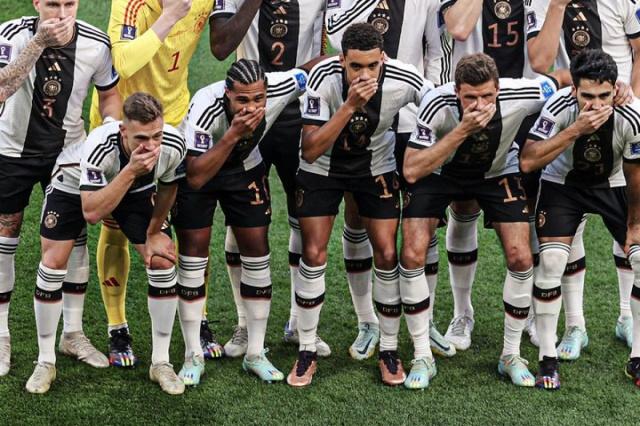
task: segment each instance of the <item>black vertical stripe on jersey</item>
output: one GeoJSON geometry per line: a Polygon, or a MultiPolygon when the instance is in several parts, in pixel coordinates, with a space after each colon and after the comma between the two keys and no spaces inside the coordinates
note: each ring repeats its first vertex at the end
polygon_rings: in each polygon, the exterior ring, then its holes
{"type": "Polygon", "coordinates": [[[297,53],[299,41],[300,25],[300,6],[298,0],[292,0],[288,1],[263,1],[259,11],[258,26],[258,47],[260,63],[267,72],[282,71],[286,71],[294,68],[297,64],[297,53]],[[278,20],[286,20],[288,30],[285,36],[280,38],[272,36],[271,32],[272,24],[278,20]],[[280,51],[273,48],[275,42],[283,42],[285,49],[280,61],[282,65],[277,65],[273,63],[280,51]],[[281,7],[285,10],[287,14],[280,14],[276,13],[281,7]]]}
{"type": "Polygon", "coordinates": [[[524,21],[525,17],[523,0],[484,0],[482,16],[482,27],[483,51],[495,60],[499,73],[500,77],[515,78],[521,78],[523,74],[525,59],[524,40],[524,21]],[[506,19],[501,19],[495,14],[496,3],[507,2],[511,9],[510,15],[506,19]],[[489,27],[497,23],[498,32],[497,46],[492,46],[494,41],[494,30],[489,27]],[[517,40],[513,35],[517,33],[517,40]]]}
{"type": "Polygon", "coordinates": [[[609,183],[608,179],[614,166],[613,136],[614,130],[614,114],[612,114],[604,125],[603,125],[593,134],[580,137],[574,142],[573,149],[573,160],[572,169],[567,174],[565,178],[565,184],[583,187],[592,187],[609,188],[609,183]],[[594,153],[597,151],[600,157],[596,162],[594,157],[590,158],[588,152],[594,153]],[[595,139],[591,138],[595,135],[595,139]]]}
{"type": "Polygon", "coordinates": [[[45,49],[35,64],[36,75],[33,84],[32,105],[28,123],[22,157],[32,157],[37,156],[56,157],[61,151],[64,145],[66,131],[63,126],[70,98],[73,91],[77,41],[78,35],[76,26],[76,32],[68,45],[58,49],[49,48],[45,49]],[[48,96],[44,90],[46,80],[55,78],[61,85],[61,91],[55,96],[48,96]],[[47,110],[43,107],[48,104],[52,107],[52,116],[48,117],[47,110]]]}
{"type": "MultiPolygon", "coordinates": [[[[501,141],[502,131],[502,117],[501,113],[500,102],[497,101],[495,114],[487,126],[481,131],[467,138],[456,150],[454,156],[451,161],[443,166],[441,174],[443,175],[461,178],[484,178],[484,174],[489,171],[494,160],[501,141]]],[[[460,103],[458,102],[459,113],[462,114],[462,109],[460,103]]]]}
{"type": "MultiPolygon", "coordinates": [[[[356,112],[341,132],[332,148],[329,172],[329,176],[356,176],[371,175],[372,151],[367,149],[371,143],[371,138],[379,125],[382,102],[382,95],[384,83],[385,67],[383,64],[379,81],[378,90],[365,106],[363,111],[356,112]],[[354,134],[349,128],[359,118],[366,118],[368,124],[366,130],[360,134],[354,134]]],[[[342,100],[346,101],[349,87],[344,69],[342,75],[342,100]]]]}
{"type": "Polygon", "coordinates": [[[387,21],[388,25],[387,31],[383,34],[384,50],[387,55],[392,58],[397,59],[402,30],[403,26],[405,6],[405,0],[381,0],[368,18],[368,23],[373,23],[378,19],[383,19],[387,21]]]}
{"type": "MultiPolygon", "coordinates": [[[[266,129],[266,115],[249,138],[243,139],[236,143],[232,151],[219,171],[228,171],[237,168],[241,168],[244,162],[263,137],[266,129]]],[[[229,102],[228,98],[225,95],[224,100],[225,115],[229,124],[233,121],[233,116],[230,111],[229,102]]]]}
{"type": "Polygon", "coordinates": [[[584,49],[602,49],[602,23],[598,11],[598,0],[582,0],[580,1],[573,1],[566,7],[563,22],[563,31],[566,51],[570,59],[573,59],[578,53],[584,49]],[[583,33],[588,34],[589,40],[588,45],[583,42],[584,38],[579,36],[583,33]]]}

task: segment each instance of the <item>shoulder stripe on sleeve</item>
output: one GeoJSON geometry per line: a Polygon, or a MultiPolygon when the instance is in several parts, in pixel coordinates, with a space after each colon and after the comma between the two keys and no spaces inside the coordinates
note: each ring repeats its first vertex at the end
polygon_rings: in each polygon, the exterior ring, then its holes
{"type": "Polygon", "coordinates": [[[353,20],[368,7],[369,7],[380,0],[364,0],[366,1],[361,1],[354,7],[346,12],[337,14],[330,17],[327,24],[327,34],[333,34],[339,31],[347,26],[352,23],[353,20]]]}
{"type": "Polygon", "coordinates": [[[267,88],[267,97],[272,97],[281,96],[292,92],[296,90],[296,84],[293,80],[288,80],[286,85],[281,85],[275,88],[267,88]]]}
{"type": "Polygon", "coordinates": [[[86,37],[91,38],[97,41],[99,41],[111,48],[111,44],[109,38],[105,33],[98,31],[79,22],[78,23],[78,31],[80,35],[84,35],[86,37]]]}
{"type": "Polygon", "coordinates": [[[145,0],[139,0],[135,2],[135,5],[132,5],[132,7],[130,11],[128,25],[133,26],[137,25],[136,24],[139,10],[145,5],[145,0]]]}
{"type": "Polygon", "coordinates": [[[396,73],[392,71],[388,71],[385,75],[385,79],[388,78],[393,80],[400,81],[406,83],[412,87],[416,90],[419,91],[422,89],[422,85],[415,82],[417,81],[414,80],[406,77],[402,75],[396,73]]]}
{"type": "Polygon", "coordinates": [[[276,84],[270,85],[272,84],[268,84],[267,91],[267,93],[278,90],[286,86],[293,84],[295,85],[295,83],[291,78],[287,78],[287,79],[280,82],[276,84]]]}
{"type": "Polygon", "coordinates": [[[427,123],[432,120],[436,113],[440,111],[441,109],[446,108],[449,104],[443,98],[439,97],[434,99],[433,99],[421,113],[419,117],[423,122],[427,123]]]}
{"type": "Polygon", "coordinates": [[[129,0],[125,9],[124,17],[123,21],[125,25],[133,25],[138,10],[145,0],[129,0]]]}
{"type": "Polygon", "coordinates": [[[35,18],[30,18],[28,19],[23,19],[19,24],[15,24],[6,28],[1,35],[7,39],[10,40],[18,34],[24,30],[33,29],[35,24],[35,18]]]}
{"type": "Polygon", "coordinates": [[[622,117],[632,126],[633,131],[636,135],[640,134],[640,114],[632,108],[625,106],[621,107],[616,107],[615,109],[620,115],[622,117]]]}
{"type": "Polygon", "coordinates": [[[78,35],[98,42],[104,45],[109,49],[111,49],[111,46],[110,41],[106,40],[91,33],[88,33],[82,30],[78,30],[78,35]]]}
{"type": "Polygon", "coordinates": [[[499,91],[500,94],[527,93],[525,94],[540,94],[540,89],[539,87],[535,87],[527,86],[528,87],[512,88],[501,88],[499,91]]]}
{"type": "Polygon", "coordinates": [[[417,86],[421,88],[424,84],[424,78],[420,75],[410,70],[400,68],[393,65],[386,65],[385,68],[387,74],[391,74],[390,73],[398,75],[403,76],[407,79],[412,80],[417,86]]]}
{"type": "Polygon", "coordinates": [[[310,77],[308,82],[308,86],[313,89],[316,90],[326,76],[337,73],[342,71],[342,66],[337,62],[332,61],[319,67],[314,69],[310,77]]]}
{"type": "Polygon", "coordinates": [[[216,100],[216,102],[212,104],[205,109],[197,120],[196,123],[197,126],[203,128],[208,128],[207,124],[209,124],[216,117],[223,112],[223,107],[221,103],[216,100]]]}
{"type": "Polygon", "coordinates": [[[548,108],[549,112],[550,112],[554,115],[558,114],[563,110],[576,104],[577,103],[574,97],[569,95],[570,96],[562,97],[562,102],[556,102],[548,108]]]}
{"type": "Polygon", "coordinates": [[[550,105],[549,103],[548,109],[552,112],[551,110],[557,106],[566,103],[573,96],[569,94],[558,97],[559,98],[555,99],[550,105]]]}
{"type": "Polygon", "coordinates": [[[99,166],[104,159],[108,153],[114,150],[117,143],[118,138],[118,134],[115,133],[108,136],[106,140],[97,145],[90,154],[87,159],[87,162],[95,166],[99,166]]]}
{"type": "Polygon", "coordinates": [[[165,132],[163,135],[163,144],[171,147],[177,150],[183,157],[186,153],[186,144],[184,140],[181,136],[175,135],[171,133],[165,132]]]}

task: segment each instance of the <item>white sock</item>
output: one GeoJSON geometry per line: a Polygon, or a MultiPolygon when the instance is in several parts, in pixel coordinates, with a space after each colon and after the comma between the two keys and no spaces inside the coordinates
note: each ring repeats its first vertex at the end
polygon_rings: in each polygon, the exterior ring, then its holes
{"type": "Polygon", "coordinates": [[[47,267],[40,263],[38,269],[35,293],[34,296],[34,307],[38,339],[39,354],[38,358],[38,362],[46,362],[54,364],[56,360],[55,351],[56,332],[62,311],[62,283],[68,270],[55,270],[47,267]]]}
{"type": "Polygon", "coordinates": [[[634,273],[630,264],[621,246],[615,241],[613,243],[613,254],[617,273],[619,288],[619,308],[620,310],[619,319],[631,317],[632,315],[630,303],[630,297],[634,284],[634,273]]]}
{"type": "Polygon", "coordinates": [[[227,269],[228,274],[232,289],[232,292],[238,318],[238,326],[246,328],[247,324],[246,319],[246,314],[240,293],[241,271],[241,266],[240,255],[236,240],[233,234],[231,227],[227,227],[225,239],[225,253],[227,269]]]}
{"type": "Polygon", "coordinates": [[[583,303],[584,281],[586,270],[586,265],[585,252],[583,240],[583,233],[586,223],[586,218],[580,224],[572,241],[570,254],[568,260],[562,279],[562,302],[564,306],[565,316],[565,328],[577,326],[585,331],[585,320],[583,312],[583,303]]]}
{"type": "Polygon", "coordinates": [[[399,289],[407,327],[413,341],[414,347],[414,359],[426,357],[433,358],[430,347],[429,338],[429,318],[430,304],[429,289],[424,272],[424,268],[412,269],[407,270],[400,265],[399,289]]]}
{"type": "Polygon", "coordinates": [[[87,235],[85,231],[75,242],[67,264],[67,274],[62,286],[63,296],[63,333],[83,332],[83,316],[84,302],[90,274],[89,259],[89,255],[87,247],[87,235]]]}
{"type": "Polygon", "coordinates": [[[372,293],[372,276],[371,272],[373,251],[365,229],[356,230],[345,224],[343,230],[342,242],[345,266],[347,274],[347,279],[352,300],[359,323],[371,323],[378,324],[378,320],[374,311],[372,293]]]}
{"type": "Polygon", "coordinates": [[[316,347],[315,343],[320,314],[325,295],[325,275],[326,263],[320,266],[314,267],[307,266],[301,258],[298,278],[295,285],[296,293],[296,302],[299,308],[298,328],[299,338],[299,351],[305,351],[316,352],[316,347]]]}
{"type": "Polygon", "coordinates": [[[251,257],[241,256],[242,267],[241,286],[240,291],[245,309],[247,320],[248,343],[246,355],[248,358],[260,355],[264,348],[264,343],[270,309],[272,294],[272,286],[270,272],[270,254],[260,257],[251,257]]]}
{"type": "Polygon", "coordinates": [[[430,242],[428,252],[426,258],[426,263],[424,269],[427,283],[429,288],[430,308],[428,311],[429,315],[429,319],[432,323],[435,304],[436,290],[438,279],[439,253],[438,248],[438,240],[437,235],[434,235],[430,242]]]}
{"type": "Polygon", "coordinates": [[[540,244],[540,263],[533,290],[533,303],[536,315],[536,326],[540,344],[539,349],[539,361],[545,356],[557,358],[555,339],[559,314],[561,309],[561,280],[569,256],[570,246],[562,243],[553,242],[540,244]]]}
{"type": "Polygon", "coordinates": [[[295,301],[295,282],[297,277],[302,250],[302,245],[301,232],[299,222],[296,218],[289,216],[290,235],[289,236],[289,257],[290,279],[290,301],[289,326],[289,330],[297,330],[298,307],[295,301]]]}
{"type": "Polygon", "coordinates": [[[202,356],[202,348],[200,344],[200,326],[204,305],[206,301],[205,274],[208,262],[208,258],[195,257],[179,255],[178,278],[177,284],[178,304],[178,311],[181,328],[185,345],[185,358],[194,353],[202,356]]]}
{"type": "Polygon", "coordinates": [[[504,331],[504,338],[502,356],[514,354],[519,356],[520,352],[521,337],[525,326],[531,304],[531,296],[533,285],[533,268],[521,272],[508,270],[503,287],[503,302],[505,310],[504,331]]]}
{"type": "Polygon", "coordinates": [[[387,271],[374,268],[373,295],[379,317],[380,339],[380,351],[396,351],[398,344],[398,336],[402,309],[399,284],[399,273],[398,266],[392,270],[387,271]]]}
{"type": "Polygon", "coordinates": [[[8,319],[10,300],[15,281],[15,255],[20,239],[14,238],[0,237],[0,337],[9,337],[8,319]]]}
{"type": "Polygon", "coordinates": [[[640,246],[634,245],[630,248],[628,257],[634,273],[634,283],[630,297],[630,304],[633,321],[633,333],[632,346],[630,358],[640,357],[640,246]]]}
{"type": "Polygon", "coordinates": [[[473,317],[473,309],[471,301],[471,292],[477,266],[478,243],[477,238],[477,220],[481,213],[466,215],[459,215],[449,209],[449,220],[446,232],[446,244],[448,255],[448,264],[454,303],[454,317],[464,315],[473,317]]]}
{"type": "Polygon", "coordinates": [[[169,349],[174,321],[178,302],[176,288],[177,278],[176,267],[171,267],[170,269],[162,270],[157,270],[147,269],[147,273],[149,285],[148,290],[148,309],[151,317],[152,335],[152,364],[165,363],[169,363],[169,349]]]}

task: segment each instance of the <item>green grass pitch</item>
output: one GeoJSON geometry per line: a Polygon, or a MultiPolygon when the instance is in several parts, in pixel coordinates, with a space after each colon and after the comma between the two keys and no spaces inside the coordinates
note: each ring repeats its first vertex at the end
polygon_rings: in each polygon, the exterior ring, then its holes
{"type": "MultiPolygon", "coordinates": [[[[146,279],[140,259],[133,255],[127,307],[135,348],[142,361],[135,370],[96,370],[63,356],[58,356],[58,377],[48,395],[32,396],[23,387],[32,371],[37,349],[32,297],[39,258],[38,219],[42,196],[36,189],[28,209],[16,262],[17,282],[11,305],[10,323],[13,344],[12,369],[9,376],[0,378],[0,424],[76,424],[218,423],[231,424],[578,424],[637,424],[636,409],[640,393],[622,373],[629,349],[613,336],[618,310],[618,292],[611,252],[611,240],[599,218],[590,218],[585,236],[588,264],[585,304],[590,343],[579,362],[561,365],[563,389],[554,393],[517,388],[497,376],[496,368],[502,342],[503,312],[501,295],[505,268],[498,241],[492,231],[480,231],[480,258],[474,293],[476,324],[471,348],[451,359],[437,359],[438,374],[426,392],[384,387],[379,380],[376,358],[361,362],[350,360],[347,350],[356,334],[356,321],[346,283],[340,244],[341,219],[337,221],[331,244],[327,281],[327,296],[322,315],[319,332],[332,347],[333,356],[321,361],[312,386],[307,389],[293,389],[283,384],[265,385],[242,371],[240,360],[225,359],[207,363],[207,374],[202,384],[179,397],[170,397],[149,381],[150,327],[146,304],[146,279]]],[[[289,314],[289,272],[287,264],[287,227],[284,197],[276,176],[272,176],[274,218],[270,235],[274,295],[267,338],[271,361],[286,374],[295,361],[296,348],[282,344],[282,328],[289,314]]],[[[208,309],[217,335],[222,342],[229,339],[236,316],[224,265],[222,221],[218,213],[215,221],[208,309]]],[[[92,273],[85,311],[85,332],[100,349],[107,350],[106,320],[96,275],[92,273]]],[[[191,64],[191,91],[222,78],[226,66],[210,56],[206,32],[191,64]]],[[[441,258],[435,317],[443,334],[452,313],[452,301],[441,234],[441,258]]],[[[79,17],[105,30],[111,3],[105,0],[81,0],[79,17]]],[[[30,0],[0,0],[0,21],[34,14],[30,0]]],[[[176,320],[171,356],[178,369],[183,357],[182,337],[176,320]]],[[[411,344],[403,323],[399,350],[406,365],[411,358],[411,344]]],[[[536,367],[537,350],[524,338],[523,354],[536,367]]],[[[90,252],[94,255],[99,227],[90,230],[90,252]]]]}

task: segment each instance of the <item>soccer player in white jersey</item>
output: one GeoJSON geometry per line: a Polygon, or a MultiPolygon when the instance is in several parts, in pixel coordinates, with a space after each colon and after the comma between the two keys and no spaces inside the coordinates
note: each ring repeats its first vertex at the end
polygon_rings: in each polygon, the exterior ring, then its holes
{"type": "Polygon", "coordinates": [[[628,106],[614,107],[616,89],[617,67],[612,57],[600,50],[582,50],[571,62],[572,87],[561,90],[549,100],[531,130],[521,157],[521,167],[524,172],[543,168],[537,208],[537,233],[540,243],[540,265],[536,274],[533,296],[540,347],[539,354],[540,367],[536,379],[536,386],[550,390],[559,389],[558,352],[555,346],[555,335],[562,300],[561,279],[568,261],[572,239],[585,213],[599,214],[613,237],[625,249],[635,277],[630,294],[630,305],[633,322],[633,343],[626,373],[640,386],[640,221],[640,103],[636,100],[628,106]]]}
{"type": "Polygon", "coordinates": [[[450,201],[461,199],[476,199],[491,222],[503,246],[508,271],[504,283],[503,297],[505,313],[503,350],[498,363],[498,371],[519,386],[534,386],[534,379],[527,367],[527,361],[520,356],[520,340],[530,306],[533,281],[533,260],[529,244],[528,208],[518,169],[517,148],[513,140],[523,120],[543,107],[544,103],[557,89],[559,84],[566,85],[570,82],[567,70],[563,70],[535,79],[499,79],[496,64],[488,55],[481,53],[464,57],[457,65],[454,82],[439,87],[429,93],[423,100],[418,113],[417,127],[411,137],[405,156],[404,173],[409,185],[404,198],[402,231],[404,236],[400,264],[400,285],[416,285],[425,278],[417,273],[423,266],[429,242],[450,201]]]}
{"type": "MultiPolygon", "coordinates": [[[[246,352],[242,367],[268,382],[283,380],[283,374],[275,368],[267,358],[264,343],[271,300],[270,252],[267,235],[271,217],[270,198],[265,165],[258,146],[282,113],[304,93],[307,77],[306,71],[297,68],[284,72],[266,73],[256,61],[241,59],[231,65],[224,81],[214,83],[200,90],[194,95],[184,125],[188,148],[187,165],[188,182],[181,183],[172,220],[177,231],[179,246],[179,283],[190,288],[199,296],[198,300],[180,307],[180,318],[193,317],[196,327],[199,310],[204,302],[204,280],[210,241],[213,215],[218,201],[225,216],[225,224],[232,229],[238,246],[241,265],[240,277],[233,284],[246,319],[246,352]]],[[[198,343],[196,339],[192,344],[195,349],[198,343]]]]}
{"type": "MultiPolygon", "coordinates": [[[[640,61],[634,61],[633,57],[640,51],[640,22],[638,18],[640,6],[628,0],[613,0],[601,1],[539,0],[532,3],[534,13],[531,24],[527,29],[530,55],[539,58],[534,70],[541,72],[552,67],[568,68],[571,59],[584,49],[601,49],[612,57],[617,64],[619,80],[632,86],[635,93],[640,93],[640,61]]],[[[559,359],[574,360],[580,356],[581,349],[588,344],[588,339],[583,311],[583,296],[586,261],[582,235],[586,224],[586,220],[579,226],[573,239],[566,272],[562,279],[562,293],[565,315],[565,330],[563,338],[558,347],[559,359]]],[[[621,246],[614,239],[613,252],[618,278],[620,301],[620,311],[615,330],[616,336],[631,346],[632,342],[632,322],[629,298],[634,279],[631,267],[621,246]]]]}
{"type": "Polygon", "coordinates": [[[345,191],[352,193],[372,244],[375,273],[373,293],[379,309],[386,317],[380,316],[380,366],[383,382],[394,385],[405,383],[407,387],[425,387],[428,382],[414,380],[416,376],[422,376],[433,363],[428,337],[428,301],[418,298],[423,289],[408,289],[402,292],[410,332],[416,346],[415,361],[410,376],[406,378],[397,354],[397,338],[401,312],[396,249],[396,237],[400,209],[399,184],[393,152],[395,135],[391,127],[397,112],[409,103],[419,103],[421,98],[433,85],[422,77],[414,67],[385,57],[382,36],[371,24],[361,23],[350,26],[343,35],[341,56],[325,60],[312,69],[304,102],[300,168],[297,177],[296,199],[302,234],[303,250],[299,273],[295,284],[296,302],[300,309],[298,323],[300,342],[298,359],[286,380],[292,386],[309,386],[316,368],[317,357],[315,337],[325,292],[325,273],[327,258],[327,247],[333,223],[345,191]]]}
{"type": "MultiPolygon", "coordinates": [[[[102,117],[119,117],[122,102],[115,88],[118,78],[112,67],[109,39],[102,31],[76,19],[78,0],[34,0],[33,5],[39,13],[39,17],[25,17],[0,24],[0,376],[7,374],[10,366],[10,336],[8,326],[9,303],[15,280],[14,263],[24,212],[34,185],[40,183],[44,190],[48,183],[57,157],[63,147],[85,138],[82,106],[91,83],[97,87],[102,117]]],[[[86,246],[86,236],[81,236],[73,250],[70,270],[63,287],[64,330],[60,343],[61,352],[78,358],[94,366],[104,366],[104,357],[91,344],[82,332],[82,307],[88,279],[88,256],[86,246]]]]}
{"type": "MultiPolygon", "coordinates": [[[[370,0],[360,1],[346,0],[336,1],[328,0],[326,18],[327,36],[333,48],[339,49],[343,33],[350,24],[360,22],[369,22],[383,35],[385,55],[415,66],[421,74],[437,85],[448,82],[449,77],[448,66],[450,59],[446,54],[448,41],[438,18],[439,0],[370,0]]],[[[373,355],[378,338],[378,322],[373,311],[371,273],[371,247],[350,197],[346,197],[345,224],[342,241],[349,286],[359,325],[359,335],[350,348],[350,355],[356,359],[363,359],[373,355]]],[[[438,250],[431,250],[425,266],[425,273],[430,290],[431,302],[429,335],[432,352],[444,356],[455,356],[455,347],[440,334],[432,321],[439,262],[438,250]]],[[[401,171],[407,141],[415,125],[417,105],[411,104],[401,110],[396,128],[396,144],[395,153],[398,171],[401,171]]],[[[430,245],[438,246],[435,235],[430,245]]],[[[401,190],[404,183],[401,178],[401,190]]]]}
{"type": "MultiPolygon", "coordinates": [[[[178,299],[183,297],[183,287],[176,287],[175,249],[165,222],[176,195],[178,179],[184,177],[183,160],[186,154],[186,146],[183,138],[176,129],[164,123],[161,104],[148,94],[135,93],[124,102],[124,120],[110,122],[95,129],[84,142],[72,145],[62,151],[57,163],[59,170],[53,178],[51,188],[46,195],[41,223],[42,260],[39,266],[34,302],[40,354],[33,374],[27,383],[27,391],[34,393],[45,393],[56,376],[54,345],[56,331],[61,309],[60,294],[67,267],[67,262],[75,240],[87,223],[95,224],[111,214],[144,260],[148,277],[148,306],[151,318],[153,348],[149,373],[151,380],[158,382],[164,391],[170,394],[183,394],[185,384],[175,373],[169,361],[169,347],[178,299]]],[[[193,334],[198,338],[199,328],[193,334]]],[[[198,344],[201,359],[202,350],[198,344]]]]}
{"type": "MultiPolygon", "coordinates": [[[[214,2],[214,10],[211,16],[211,49],[215,57],[222,60],[235,51],[238,59],[254,60],[267,72],[287,71],[301,66],[321,54],[322,22],[325,0],[300,0],[278,1],[248,0],[219,0],[214,2]]],[[[295,301],[293,283],[298,270],[301,251],[301,239],[295,204],[295,176],[299,161],[298,149],[302,126],[299,102],[291,102],[280,115],[270,130],[261,141],[259,146],[268,174],[273,164],[285,190],[290,229],[289,242],[289,262],[291,278],[291,294],[289,318],[284,328],[284,341],[298,344],[297,325],[298,310],[295,301]]],[[[233,234],[228,227],[225,245],[228,270],[239,320],[232,338],[225,345],[225,355],[235,357],[243,355],[247,349],[246,313],[238,292],[240,276],[240,254],[233,234]]],[[[330,356],[330,347],[318,337],[317,345],[319,356],[330,356]]]]}

